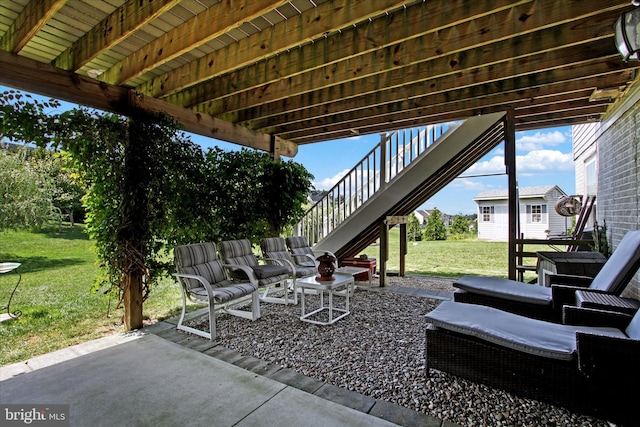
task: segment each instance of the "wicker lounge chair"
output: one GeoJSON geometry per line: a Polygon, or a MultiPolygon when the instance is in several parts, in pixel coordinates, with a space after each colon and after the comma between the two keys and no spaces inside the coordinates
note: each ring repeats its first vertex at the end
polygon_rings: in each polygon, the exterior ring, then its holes
{"type": "Polygon", "coordinates": [[[180,284],[182,293],[182,311],[176,329],[192,333],[209,339],[213,341],[216,337],[216,313],[220,311],[252,320],[257,320],[260,316],[260,308],[258,296],[258,287],[248,281],[241,283],[237,282],[233,283],[228,279],[224,266],[217,257],[216,246],[213,242],[180,246],[174,249],[174,260],[177,272],[175,276],[180,284]],[[187,301],[207,304],[209,309],[210,331],[206,332],[184,325],[187,301]],[[236,304],[245,304],[250,296],[251,300],[251,311],[241,310],[233,308],[236,304]]]}
{"type": "Polygon", "coordinates": [[[591,415],[622,424],[637,425],[637,388],[640,383],[640,314],[636,313],[634,317],[625,314],[573,307],[565,307],[567,321],[579,324],[598,324],[602,326],[573,326],[542,321],[488,307],[445,301],[427,315],[426,348],[426,372],[435,369],[527,397],[564,407],[576,412],[591,415]],[[607,319],[613,327],[606,327],[607,319]]]}
{"type": "Polygon", "coordinates": [[[455,301],[489,306],[530,317],[557,322],[561,321],[563,304],[573,304],[575,299],[575,290],[587,288],[591,291],[620,295],[640,267],[640,231],[630,231],[623,238],[614,252],[594,279],[575,276],[560,275],[551,277],[552,286],[548,288],[506,279],[476,276],[464,276],[452,284],[459,289],[454,294],[455,301]]]}
{"type": "Polygon", "coordinates": [[[260,264],[257,256],[253,253],[252,246],[249,240],[245,239],[240,240],[224,241],[218,244],[218,248],[220,256],[228,266],[231,276],[236,280],[248,280],[263,290],[260,296],[260,301],[287,304],[290,300],[288,293],[287,280],[289,277],[289,269],[282,265],[260,264]],[[269,293],[277,290],[279,296],[274,296],[269,293]],[[239,267],[249,267],[249,271],[248,269],[239,267]]]}
{"type": "Polygon", "coordinates": [[[318,271],[315,265],[303,265],[296,263],[287,249],[285,239],[277,237],[275,238],[266,238],[261,240],[260,245],[264,259],[271,264],[283,265],[289,269],[290,279],[291,283],[289,287],[293,290],[293,303],[297,305],[297,292],[296,279],[306,277],[318,275],[318,271]]]}

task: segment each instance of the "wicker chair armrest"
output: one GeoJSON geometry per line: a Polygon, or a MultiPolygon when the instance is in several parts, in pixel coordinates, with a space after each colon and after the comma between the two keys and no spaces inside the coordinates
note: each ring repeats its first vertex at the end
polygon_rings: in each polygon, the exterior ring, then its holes
{"type": "Polygon", "coordinates": [[[630,383],[635,387],[640,379],[640,370],[636,364],[640,356],[640,340],[618,337],[614,337],[578,332],[576,336],[579,369],[590,377],[606,381],[617,386],[623,381],[630,383]]]}
{"type": "Polygon", "coordinates": [[[631,315],[614,311],[596,309],[571,306],[564,306],[562,309],[562,322],[569,325],[588,326],[597,326],[612,327],[624,330],[628,325],[632,319],[631,315]]]}
{"type": "Polygon", "coordinates": [[[562,310],[563,306],[568,305],[575,305],[576,303],[575,291],[579,290],[584,288],[577,286],[566,285],[552,284],[551,288],[552,296],[552,303],[554,310],[562,310]]]}
{"type": "Polygon", "coordinates": [[[551,286],[558,285],[569,286],[579,288],[585,288],[591,285],[593,277],[577,275],[561,274],[553,274],[549,276],[549,281],[551,286]]]}

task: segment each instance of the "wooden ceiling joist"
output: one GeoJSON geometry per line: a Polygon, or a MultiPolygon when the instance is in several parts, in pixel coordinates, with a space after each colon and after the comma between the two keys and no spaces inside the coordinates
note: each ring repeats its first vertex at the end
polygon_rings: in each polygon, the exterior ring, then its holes
{"type": "Polygon", "coordinates": [[[65,4],[68,0],[41,0],[29,2],[9,29],[0,40],[0,49],[14,53],[20,52],[33,38],[40,30],[65,4]]]}
{"type": "MultiPolygon", "coordinates": [[[[407,65],[390,68],[385,61],[378,61],[378,55],[388,59],[393,53],[383,54],[371,53],[370,58],[358,62],[348,61],[340,66],[332,65],[322,69],[292,77],[285,81],[244,92],[239,90],[221,100],[208,102],[195,109],[233,122],[242,122],[242,118],[232,114],[242,106],[246,108],[279,101],[287,94],[287,111],[298,108],[294,97],[299,95],[300,105],[309,108],[309,96],[300,96],[310,92],[317,93],[337,84],[344,85],[344,90],[340,89],[331,92],[333,102],[339,102],[335,94],[339,93],[348,99],[356,94],[363,95],[376,92],[377,81],[372,77],[380,75],[384,80],[384,88],[402,87],[413,82],[444,77],[466,72],[471,73],[482,72],[490,67],[498,68],[505,64],[520,69],[519,64],[524,64],[541,56],[538,52],[550,52],[557,49],[556,37],[560,36],[567,40],[567,51],[583,49],[579,45],[591,42],[606,47],[598,41],[612,34],[613,29],[603,25],[599,20],[587,17],[575,31],[574,25],[568,24],[551,29],[519,36],[517,40],[506,40],[482,48],[474,45],[469,50],[454,50],[452,54],[444,56],[427,55],[424,61],[408,61],[407,65]],[[481,62],[480,58],[490,54],[493,60],[491,63],[481,62]],[[480,62],[482,66],[474,66],[480,62]]],[[[425,56],[422,44],[418,44],[403,57],[414,57],[425,56]]],[[[607,52],[616,54],[615,47],[610,46],[607,52]]],[[[255,115],[252,120],[259,119],[255,115]]],[[[266,110],[273,111],[269,106],[266,110]]]]}
{"type": "Polygon", "coordinates": [[[209,41],[272,9],[286,3],[289,0],[280,0],[276,2],[272,0],[239,0],[234,2],[222,1],[181,25],[164,34],[143,48],[128,56],[101,75],[99,80],[113,84],[120,84],[125,83],[209,41]]]}
{"type": "MultiPolygon", "coordinates": [[[[187,107],[202,102],[199,94],[216,94],[215,85],[193,85],[250,65],[262,62],[266,59],[277,58],[282,53],[290,49],[296,52],[301,39],[305,42],[305,46],[319,39],[324,39],[325,35],[332,34],[370,17],[382,14],[387,10],[400,7],[404,2],[399,0],[337,0],[322,4],[291,19],[275,25],[238,42],[183,66],[167,74],[151,79],[150,82],[137,88],[140,92],[156,97],[164,97],[182,89],[180,102],[168,101],[187,107]],[[187,82],[182,76],[193,75],[198,77],[187,82]],[[354,14],[355,9],[358,13],[354,14]]],[[[281,78],[285,73],[280,69],[271,70],[281,78]]],[[[313,57],[314,62],[325,61],[327,57],[313,57]]]]}
{"type": "Polygon", "coordinates": [[[75,42],[53,61],[54,66],[67,70],[76,71],[102,53],[115,46],[137,30],[180,3],[182,0],[157,0],[142,2],[135,0],[128,0],[125,4],[118,8],[75,42]]]}
{"type": "MultiPolygon", "coordinates": [[[[313,92],[321,96],[316,100],[310,100],[301,95],[299,98],[287,99],[285,105],[276,103],[269,104],[260,109],[267,115],[275,115],[279,113],[278,107],[285,109],[287,114],[278,115],[277,118],[286,118],[290,123],[297,113],[306,117],[299,118],[299,122],[323,115],[323,108],[331,108],[329,115],[334,116],[332,123],[341,121],[335,115],[342,111],[348,112],[358,108],[362,110],[360,118],[364,120],[368,114],[366,110],[373,105],[396,102],[406,99],[409,107],[412,97],[422,97],[440,95],[437,99],[428,99],[429,104],[456,99],[457,91],[466,88],[472,97],[485,96],[492,93],[501,93],[526,89],[527,87],[583,78],[604,73],[612,73],[624,69],[625,63],[613,53],[611,48],[596,42],[581,49],[568,49],[548,52],[528,58],[524,61],[511,61],[499,66],[486,67],[463,73],[454,73],[437,78],[406,84],[387,82],[384,86],[388,88],[382,91],[365,90],[365,88],[354,88],[355,82],[337,91],[344,99],[338,99],[337,92],[329,89],[313,92]],[[584,60],[589,57],[589,48],[600,49],[609,54],[610,62],[595,64],[584,60]],[[547,72],[533,74],[532,69],[545,64],[547,72]],[[566,62],[572,65],[561,69],[554,68],[554,64],[566,62]],[[299,108],[296,101],[309,107],[299,108]],[[356,97],[352,94],[364,94],[356,97]],[[319,108],[313,109],[316,104],[319,108]]],[[[261,117],[257,108],[251,111],[252,117],[261,117]]],[[[267,120],[262,122],[270,124],[274,121],[267,120]]],[[[420,75],[420,71],[415,71],[413,75],[420,75]]],[[[254,128],[253,123],[247,123],[249,127],[254,128]]],[[[401,74],[396,81],[402,81],[401,74]]],[[[302,127],[309,128],[308,123],[302,127]]]]}
{"type": "Polygon", "coordinates": [[[613,88],[615,94],[634,84],[638,62],[623,62],[615,46],[613,27],[620,14],[633,8],[628,0],[501,0],[479,1],[457,0],[107,0],[14,0],[0,3],[0,83],[102,109],[121,113],[132,105],[172,114],[192,132],[264,150],[279,148],[283,155],[294,155],[298,145],[359,134],[389,131],[404,126],[454,120],[499,109],[514,110],[517,130],[599,120],[618,100],[617,96],[592,102],[587,95],[595,90],[613,88]]]}
{"type": "Polygon", "coordinates": [[[590,92],[597,88],[624,87],[632,80],[632,73],[628,70],[611,72],[608,68],[601,74],[591,75],[592,67],[584,65],[567,70],[562,81],[558,79],[557,73],[550,71],[545,75],[523,76],[491,83],[477,87],[472,86],[441,92],[430,93],[425,89],[425,95],[408,99],[392,90],[379,93],[375,100],[371,98],[361,98],[358,103],[350,102],[348,104],[328,103],[309,110],[300,110],[286,116],[290,120],[281,127],[260,129],[261,132],[282,134],[290,138],[299,130],[304,130],[309,134],[319,131],[325,132],[332,125],[345,129],[357,127],[358,123],[366,125],[392,116],[399,117],[415,116],[424,117],[471,108],[481,110],[484,106],[499,105],[513,105],[532,100],[536,97],[551,96],[555,94],[573,100],[575,91],[582,89],[590,92]],[[333,122],[328,125],[320,118],[325,115],[332,116],[333,122]]]}

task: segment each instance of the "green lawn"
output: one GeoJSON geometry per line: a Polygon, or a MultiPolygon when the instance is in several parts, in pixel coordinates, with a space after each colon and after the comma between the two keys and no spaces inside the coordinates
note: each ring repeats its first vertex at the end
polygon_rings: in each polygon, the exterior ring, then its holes
{"type": "MultiPolygon", "coordinates": [[[[67,227],[60,232],[55,228],[41,233],[19,232],[7,232],[0,234],[0,262],[21,262],[22,281],[12,301],[12,308],[23,312],[21,319],[0,323],[0,365],[22,361],[34,356],[121,331],[122,310],[116,308],[116,300],[109,301],[100,293],[91,290],[91,285],[99,271],[93,246],[80,226],[67,227]]],[[[409,242],[406,264],[407,274],[418,274],[445,277],[458,277],[465,274],[478,274],[501,277],[507,276],[507,243],[482,242],[463,240],[459,241],[409,242]]],[[[180,290],[173,280],[167,278],[154,290],[145,304],[144,315],[149,323],[178,314],[181,306],[180,290]]],[[[15,273],[0,274],[0,305],[4,306],[17,279],[15,273]]],[[[390,235],[390,248],[389,271],[398,271],[399,232],[392,228],[390,235]]],[[[371,246],[363,252],[378,259],[378,246],[371,246]]]]}
{"type": "MultiPolygon", "coordinates": [[[[507,277],[507,244],[500,242],[481,242],[474,240],[447,240],[443,241],[426,241],[408,242],[405,263],[406,274],[417,274],[444,277],[459,277],[466,274],[476,274],[500,277],[507,277]]],[[[390,230],[389,257],[387,264],[387,271],[399,271],[399,231],[395,229],[390,230]]],[[[375,244],[362,252],[379,259],[379,247],[375,244]]]]}
{"type": "MultiPolygon", "coordinates": [[[[468,239],[466,240],[425,241],[408,242],[405,263],[405,270],[406,274],[456,278],[468,274],[508,278],[508,246],[506,242],[488,242],[468,239]]],[[[399,272],[399,229],[395,227],[389,231],[389,258],[387,262],[387,272],[399,272]]],[[[371,245],[361,253],[379,259],[379,249],[378,245],[371,245]]],[[[527,251],[545,251],[552,250],[546,245],[531,245],[526,247],[527,251]]],[[[525,273],[525,281],[531,280],[537,276],[533,273],[525,273]]],[[[535,263],[535,260],[529,259],[524,261],[528,264],[535,263]]]]}
{"type": "MultiPolygon", "coordinates": [[[[93,245],[88,239],[81,226],[67,227],[59,233],[57,228],[38,233],[20,232],[6,232],[0,234],[0,262],[18,262],[22,264],[19,269],[23,278],[11,302],[12,310],[22,310],[20,319],[0,323],[0,365],[8,364],[116,332],[121,330],[122,311],[115,308],[117,301],[108,301],[103,294],[91,291],[91,286],[98,273],[93,245]]],[[[146,304],[145,316],[153,320],[173,313],[181,307],[180,290],[169,280],[165,280],[155,291],[146,304]]],[[[0,274],[0,306],[5,306],[18,276],[13,273],[0,274]]]]}

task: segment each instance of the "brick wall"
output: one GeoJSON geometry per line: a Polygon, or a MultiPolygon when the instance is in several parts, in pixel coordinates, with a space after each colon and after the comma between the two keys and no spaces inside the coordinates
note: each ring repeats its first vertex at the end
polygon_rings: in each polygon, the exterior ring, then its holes
{"type": "MultiPolygon", "coordinates": [[[[598,174],[597,219],[600,225],[606,220],[608,241],[614,249],[627,231],[640,229],[640,158],[640,102],[636,102],[633,106],[621,115],[597,140],[599,170],[598,174]]],[[[640,273],[638,273],[622,295],[640,299],[640,273]]]]}

